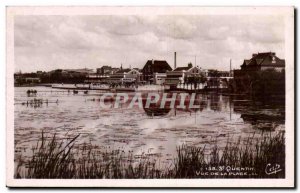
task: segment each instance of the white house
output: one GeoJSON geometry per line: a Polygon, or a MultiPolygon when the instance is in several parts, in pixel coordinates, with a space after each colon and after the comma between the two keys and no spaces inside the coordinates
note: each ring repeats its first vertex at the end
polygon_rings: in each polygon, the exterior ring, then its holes
{"type": "Polygon", "coordinates": [[[138,70],[134,69],[122,69],[113,74],[112,74],[108,80],[109,82],[114,83],[128,83],[135,82],[140,80],[140,76],[141,74],[138,70]]]}
{"type": "Polygon", "coordinates": [[[164,84],[166,79],[167,75],[166,73],[153,73],[153,80],[154,84],[159,85],[160,85],[164,84]]]}
{"type": "MultiPolygon", "coordinates": [[[[173,70],[174,71],[167,72],[167,76],[166,78],[165,85],[169,86],[171,88],[184,88],[185,85],[183,84],[187,83],[187,78],[190,77],[198,77],[201,75],[205,76],[205,71],[198,67],[179,67],[173,70]]],[[[197,89],[203,88],[205,85],[201,83],[196,85],[197,89]]]]}
{"type": "Polygon", "coordinates": [[[172,71],[168,72],[167,73],[166,81],[165,84],[170,85],[174,85],[181,84],[185,83],[187,77],[192,76],[199,76],[202,72],[202,70],[200,68],[196,67],[178,67],[172,71]]]}

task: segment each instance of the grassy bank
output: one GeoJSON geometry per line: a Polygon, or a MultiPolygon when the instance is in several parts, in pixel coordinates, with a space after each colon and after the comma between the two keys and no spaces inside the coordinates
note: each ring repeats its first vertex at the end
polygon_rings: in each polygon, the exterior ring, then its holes
{"type": "Polygon", "coordinates": [[[43,133],[40,140],[34,148],[32,157],[27,161],[18,160],[15,175],[16,178],[65,178],[96,179],[110,178],[108,179],[131,178],[284,178],[285,174],[285,140],[284,133],[280,132],[275,135],[263,135],[261,141],[250,137],[245,141],[239,140],[233,143],[228,141],[225,148],[219,148],[217,144],[212,148],[209,154],[205,154],[205,147],[193,147],[185,145],[177,147],[177,152],[171,165],[161,167],[157,160],[150,155],[143,153],[140,155],[135,155],[131,152],[126,152],[120,149],[114,150],[106,149],[90,144],[76,144],[79,135],[67,141],[60,140],[55,135],[50,138],[46,138],[43,133]],[[271,173],[270,168],[276,164],[279,165],[281,171],[271,173]]]}

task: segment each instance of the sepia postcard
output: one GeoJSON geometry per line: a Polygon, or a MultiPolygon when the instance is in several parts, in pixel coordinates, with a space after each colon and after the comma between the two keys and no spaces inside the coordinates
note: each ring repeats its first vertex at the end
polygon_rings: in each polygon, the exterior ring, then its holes
{"type": "Polygon", "coordinates": [[[294,7],[170,7],[157,6],[143,7],[78,7],[74,6],[56,7],[12,7],[7,7],[7,51],[6,78],[7,150],[7,187],[178,187],[285,188],[293,188],[295,184],[295,174],[294,71],[295,66],[294,45],[294,7]]]}

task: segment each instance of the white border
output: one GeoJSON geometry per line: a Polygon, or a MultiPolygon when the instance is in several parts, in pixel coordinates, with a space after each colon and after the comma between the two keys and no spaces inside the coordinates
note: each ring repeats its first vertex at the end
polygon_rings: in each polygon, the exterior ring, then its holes
{"type": "Polygon", "coordinates": [[[7,177],[7,186],[20,187],[99,187],[293,187],[294,185],[294,8],[292,7],[198,7],[152,7],[86,7],[11,7],[7,8],[7,35],[6,33],[7,47],[6,91],[7,139],[7,159],[6,163],[7,177]],[[25,179],[13,179],[14,167],[13,168],[14,145],[14,111],[13,107],[14,91],[13,83],[14,63],[14,30],[13,19],[15,15],[113,15],[129,15],[140,14],[144,15],[154,13],[160,15],[168,15],[172,14],[181,15],[189,14],[206,15],[245,15],[249,14],[264,15],[276,15],[281,14],[285,16],[285,22],[286,28],[285,32],[286,74],[286,150],[286,179],[191,179],[149,180],[136,179],[132,180],[125,179],[119,180],[98,179],[94,180],[53,180],[45,179],[41,180],[25,179]]]}

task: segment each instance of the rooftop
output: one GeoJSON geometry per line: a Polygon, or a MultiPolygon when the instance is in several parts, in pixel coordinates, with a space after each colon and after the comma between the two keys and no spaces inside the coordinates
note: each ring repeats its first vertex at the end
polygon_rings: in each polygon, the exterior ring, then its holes
{"type": "Polygon", "coordinates": [[[143,68],[143,70],[146,70],[147,66],[151,65],[153,73],[154,72],[163,73],[167,70],[171,71],[172,69],[168,63],[164,60],[148,60],[143,68]]]}
{"type": "Polygon", "coordinates": [[[251,59],[247,60],[248,59],[244,60],[243,66],[244,65],[248,66],[255,65],[268,65],[272,64],[277,65],[285,65],[285,60],[283,60],[277,57],[275,52],[265,52],[261,53],[253,54],[251,59]]]}
{"type": "Polygon", "coordinates": [[[186,71],[192,68],[193,67],[177,67],[177,68],[172,71],[186,71]]]}
{"type": "Polygon", "coordinates": [[[131,69],[129,68],[125,69],[122,69],[117,71],[116,73],[126,73],[131,71],[131,69]]]}

